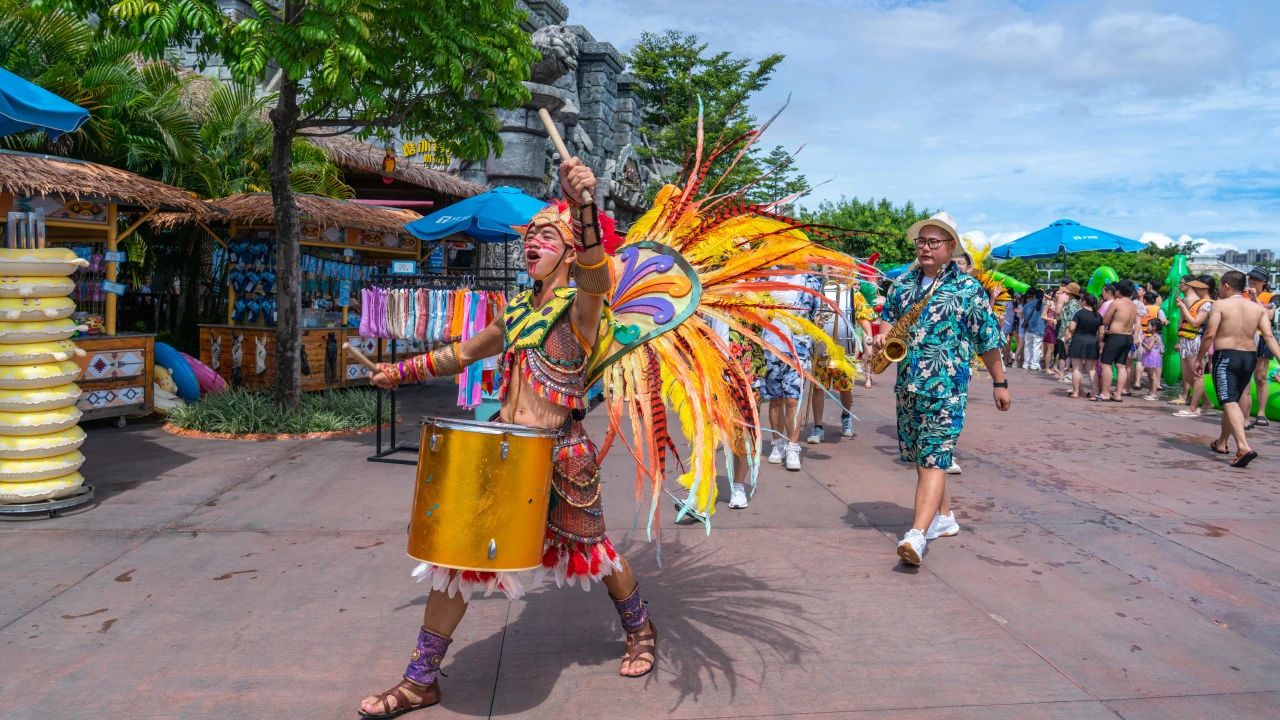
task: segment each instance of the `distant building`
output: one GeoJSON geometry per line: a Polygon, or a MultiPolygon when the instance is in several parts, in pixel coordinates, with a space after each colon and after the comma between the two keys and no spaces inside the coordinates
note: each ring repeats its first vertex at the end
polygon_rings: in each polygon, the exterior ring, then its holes
{"type": "Polygon", "coordinates": [[[1248,265],[1253,266],[1267,264],[1274,262],[1274,252],[1271,250],[1259,249],[1251,249],[1244,251],[1227,251],[1218,258],[1223,262],[1232,265],[1248,265]]]}

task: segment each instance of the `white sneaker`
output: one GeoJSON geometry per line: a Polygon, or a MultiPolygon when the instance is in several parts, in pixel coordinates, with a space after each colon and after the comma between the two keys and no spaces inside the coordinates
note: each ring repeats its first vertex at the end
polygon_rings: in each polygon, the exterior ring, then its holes
{"type": "Polygon", "coordinates": [[[825,432],[822,426],[815,425],[808,437],[807,437],[806,442],[810,444],[818,444],[822,442],[825,436],[825,432]]]}
{"type": "Polygon", "coordinates": [[[946,471],[946,475],[961,475],[962,471],[961,467],[958,463],[953,460],[952,464],[946,471]]]}
{"type": "Polygon", "coordinates": [[[732,509],[742,509],[748,507],[748,498],[743,484],[736,483],[732,483],[731,488],[731,497],[728,506],[732,509]]]}
{"type": "Polygon", "coordinates": [[[953,537],[959,533],[960,527],[954,517],[954,513],[949,513],[946,515],[937,514],[924,535],[926,540],[934,540],[940,537],[953,537]]]}
{"type": "Polygon", "coordinates": [[[842,430],[841,433],[843,437],[853,437],[855,434],[853,416],[843,416],[841,420],[841,426],[842,430]]]}
{"type": "Polygon", "coordinates": [[[786,443],[776,440],[773,442],[771,451],[766,461],[771,464],[781,464],[783,460],[783,451],[786,443]]]}
{"type": "Polygon", "coordinates": [[[801,459],[800,461],[801,446],[797,443],[788,443],[785,450],[785,468],[790,471],[799,471],[801,468],[801,459]]]}
{"type": "Polygon", "coordinates": [[[909,565],[918,566],[922,564],[922,559],[925,553],[927,542],[924,534],[919,530],[913,528],[904,535],[897,547],[897,554],[902,562],[909,565]]]}

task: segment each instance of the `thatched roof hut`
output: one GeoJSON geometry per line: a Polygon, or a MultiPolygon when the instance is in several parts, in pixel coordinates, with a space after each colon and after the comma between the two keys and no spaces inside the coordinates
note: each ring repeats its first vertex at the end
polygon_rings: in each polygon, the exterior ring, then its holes
{"type": "Polygon", "coordinates": [[[168,211],[202,217],[211,212],[213,208],[187,191],[116,168],[91,162],[54,156],[0,150],[0,191],[27,196],[52,196],[67,199],[107,199],[121,205],[168,211]]]}
{"type": "MultiPolygon", "coordinates": [[[[408,210],[366,205],[349,201],[299,193],[295,195],[301,222],[314,224],[322,228],[335,227],[352,227],[372,232],[404,234],[404,225],[421,217],[418,213],[408,210]]],[[[275,221],[273,200],[269,193],[243,193],[212,201],[212,206],[218,214],[212,221],[245,225],[273,225],[275,221]]],[[[154,217],[153,223],[161,227],[172,227],[186,221],[182,215],[165,214],[154,217]]]]}
{"type": "Polygon", "coordinates": [[[489,188],[464,180],[446,172],[430,168],[420,163],[398,162],[393,172],[387,173],[383,171],[384,150],[347,136],[329,137],[307,137],[307,141],[324,151],[334,165],[348,170],[391,178],[422,187],[442,195],[454,197],[460,199],[470,197],[484,192],[489,188]]]}

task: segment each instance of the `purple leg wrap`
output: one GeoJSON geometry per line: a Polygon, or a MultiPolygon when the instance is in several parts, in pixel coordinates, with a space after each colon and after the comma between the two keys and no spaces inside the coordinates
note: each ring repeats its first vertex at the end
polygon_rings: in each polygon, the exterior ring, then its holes
{"type": "Polygon", "coordinates": [[[416,648],[411,655],[411,660],[404,674],[405,678],[421,685],[428,686],[435,682],[446,652],[451,642],[451,638],[440,635],[430,631],[423,627],[420,631],[416,648]]]}
{"type": "Polygon", "coordinates": [[[617,610],[623,627],[626,632],[631,633],[641,630],[648,621],[647,605],[640,597],[638,586],[626,599],[619,601],[615,599],[614,603],[617,610]]]}

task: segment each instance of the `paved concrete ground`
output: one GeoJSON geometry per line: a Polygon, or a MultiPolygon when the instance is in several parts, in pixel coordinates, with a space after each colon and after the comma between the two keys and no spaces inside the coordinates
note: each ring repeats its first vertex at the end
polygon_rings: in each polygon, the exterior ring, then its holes
{"type": "MultiPolygon", "coordinates": [[[[642,681],[617,677],[622,636],[604,591],[545,590],[517,603],[494,597],[474,602],[446,662],[443,706],[409,717],[638,718],[813,718],[1081,719],[1272,718],[1280,716],[1280,429],[1256,433],[1263,458],[1246,471],[1232,470],[1204,448],[1215,431],[1211,420],[1174,420],[1166,407],[1138,401],[1117,405],[1068,400],[1059,385],[1013,370],[1015,409],[997,415],[979,382],[959,456],[966,473],[952,485],[963,534],[933,543],[923,570],[898,566],[893,544],[909,518],[914,474],[896,462],[888,384],[858,391],[859,436],[806,449],[803,472],[768,467],[749,510],[719,512],[710,538],[698,527],[663,527],[662,566],[632,527],[631,467],[619,451],[606,464],[608,517],[614,537],[640,573],[662,639],[658,672],[642,681]]],[[[6,718],[351,718],[362,695],[390,686],[403,669],[425,603],[402,550],[413,468],[366,463],[370,437],[311,442],[248,443],[181,439],[137,423],[126,429],[95,427],[85,451],[101,503],[88,512],[49,521],[0,524],[0,715],[6,718]]],[[[408,414],[446,405],[444,393],[416,390],[408,414]]]]}

